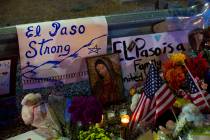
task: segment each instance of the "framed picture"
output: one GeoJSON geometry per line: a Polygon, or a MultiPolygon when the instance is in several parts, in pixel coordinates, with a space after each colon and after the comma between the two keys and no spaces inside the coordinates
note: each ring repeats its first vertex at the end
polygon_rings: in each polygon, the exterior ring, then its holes
{"type": "Polygon", "coordinates": [[[118,104],[123,98],[123,84],[121,70],[119,54],[115,53],[116,54],[111,54],[99,56],[90,57],[86,59],[87,63],[89,78],[92,94],[96,96],[102,104],[104,107],[113,104],[118,104]]]}
{"type": "Polygon", "coordinates": [[[16,79],[16,73],[17,61],[17,57],[15,56],[12,56],[8,57],[1,57],[0,60],[0,97],[4,97],[11,96],[15,95],[16,79]]]}

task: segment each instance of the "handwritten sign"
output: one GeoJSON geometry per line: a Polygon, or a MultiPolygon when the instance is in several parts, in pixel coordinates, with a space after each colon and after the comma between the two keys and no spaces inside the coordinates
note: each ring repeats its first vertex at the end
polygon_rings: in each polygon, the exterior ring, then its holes
{"type": "Polygon", "coordinates": [[[19,45],[21,68],[23,87],[25,89],[52,86],[58,83],[63,83],[61,84],[76,82],[88,79],[87,70],[86,64],[84,58],[85,57],[102,54],[105,54],[107,50],[107,23],[105,17],[92,17],[90,18],[84,18],[58,21],[38,23],[22,25],[17,26],[19,45]]]}
{"type": "Polygon", "coordinates": [[[112,49],[114,53],[120,53],[120,61],[122,69],[124,85],[126,89],[128,89],[137,83],[139,83],[144,80],[146,75],[149,62],[153,62],[156,67],[161,68],[162,63],[159,57],[163,57],[165,55],[173,53],[178,51],[182,51],[184,52],[189,50],[188,43],[188,31],[175,31],[177,32],[172,32],[162,33],[143,35],[118,38],[116,38],[112,39],[112,49]]]}

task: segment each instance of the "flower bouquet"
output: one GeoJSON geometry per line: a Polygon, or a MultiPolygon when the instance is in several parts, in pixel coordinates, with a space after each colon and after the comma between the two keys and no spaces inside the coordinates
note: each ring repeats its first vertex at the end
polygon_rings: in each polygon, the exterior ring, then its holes
{"type": "Polygon", "coordinates": [[[189,100],[197,106],[202,110],[207,109],[208,111],[210,110],[209,101],[210,97],[208,93],[206,91],[208,85],[204,82],[204,79],[206,74],[208,70],[208,63],[205,58],[203,58],[202,54],[199,54],[195,57],[189,57],[187,58],[185,54],[180,53],[176,53],[171,55],[169,59],[163,64],[163,74],[165,79],[173,90],[174,90],[174,92],[177,97],[181,97],[187,100],[189,100]],[[201,101],[198,100],[203,100],[201,104],[201,101]]]}
{"type": "Polygon", "coordinates": [[[209,125],[206,125],[205,122],[204,116],[200,111],[195,105],[190,103],[190,104],[185,105],[182,109],[182,111],[180,114],[176,123],[170,120],[166,122],[166,127],[160,126],[159,125],[160,130],[158,131],[158,135],[157,140],[193,140],[193,135],[194,133],[198,133],[202,134],[207,131],[209,131],[209,125]]]}
{"type": "Polygon", "coordinates": [[[99,101],[98,101],[96,97],[92,96],[76,96],[72,98],[72,103],[68,110],[71,115],[71,120],[73,124],[80,123],[82,124],[80,125],[85,125],[99,123],[101,121],[102,117],[103,109],[102,111],[102,106],[99,101]]]}
{"type": "Polygon", "coordinates": [[[130,92],[132,92],[132,99],[131,110],[133,113],[131,119],[133,126],[131,133],[140,135],[140,137],[144,135],[147,130],[153,130],[153,132],[157,132],[156,137],[157,140],[192,140],[192,135],[199,130],[202,130],[201,134],[202,133],[209,130],[208,128],[210,123],[208,119],[205,119],[210,111],[209,102],[210,104],[210,94],[206,90],[208,86],[204,81],[205,80],[205,76],[208,71],[208,65],[207,61],[201,53],[195,56],[188,57],[182,53],[173,53],[167,60],[163,62],[163,71],[162,78],[155,68],[152,69],[154,66],[151,62],[147,76],[147,77],[143,86],[143,90],[140,94],[135,91],[135,88],[131,88],[130,92]],[[155,108],[154,115],[147,117],[147,113],[143,113],[148,110],[149,115],[154,109],[149,110],[145,104],[141,106],[141,101],[145,99],[148,102],[152,101],[156,103],[151,107],[155,108]],[[171,104],[168,104],[163,111],[163,114],[159,115],[156,110],[161,106],[163,106],[170,101],[168,98],[164,102],[160,102],[164,97],[170,97],[171,101],[171,104]],[[170,89],[166,88],[168,92],[159,90],[158,85],[162,90],[161,85],[167,85],[170,89]],[[158,93],[161,93],[161,98],[157,98],[159,97],[158,93]],[[148,122],[146,119],[150,117],[151,118],[148,122]],[[172,103],[172,99],[176,101],[172,103]],[[172,115],[168,115],[169,112],[172,115]],[[136,131],[138,133],[133,133],[136,131]]]}
{"type": "Polygon", "coordinates": [[[53,119],[56,123],[58,127],[53,129],[57,132],[57,139],[59,139],[62,137],[66,137],[69,139],[78,139],[78,135],[79,133],[82,129],[86,129],[91,125],[92,125],[101,121],[102,113],[102,107],[100,103],[95,97],[91,96],[77,96],[73,97],[69,104],[68,101],[69,99],[63,96],[49,96],[48,105],[49,103],[49,109],[51,113],[53,119]]]}
{"type": "Polygon", "coordinates": [[[209,104],[210,100],[210,94],[206,92],[207,87],[208,85],[204,82],[205,76],[208,70],[208,63],[200,52],[197,56],[189,57],[181,53],[175,53],[177,54],[172,54],[168,60],[164,62],[163,67],[163,75],[165,79],[170,86],[176,96],[176,101],[173,106],[180,109],[182,113],[174,113],[177,122],[169,121],[167,122],[165,127],[159,125],[158,138],[160,140],[193,140],[192,134],[198,130],[202,130],[202,133],[207,130],[208,130],[209,124],[207,125],[204,120],[205,116],[209,113],[210,108],[209,104]],[[177,119],[176,114],[180,114],[177,119]]]}
{"type": "Polygon", "coordinates": [[[54,129],[57,133],[57,138],[55,139],[60,139],[64,137],[65,137],[69,139],[78,140],[76,139],[82,140],[86,139],[87,140],[97,139],[110,140],[114,137],[118,137],[120,134],[120,128],[118,128],[120,125],[120,119],[117,115],[116,117],[115,115],[113,119],[108,119],[106,115],[103,115],[104,113],[106,114],[107,110],[103,110],[103,109],[101,104],[96,97],[92,96],[74,96],[68,105],[67,102],[68,99],[64,97],[50,96],[49,99],[50,110],[53,117],[53,118],[58,126],[58,129],[54,129]],[[68,115],[65,114],[67,113],[68,115]]]}
{"type": "Polygon", "coordinates": [[[81,130],[79,133],[78,139],[81,140],[94,140],[98,139],[103,140],[111,140],[111,136],[112,137],[110,133],[106,131],[102,128],[101,129],[97,123],[96,125],[92,126],[91,125],[87,131],[85,131],[81,130]]]}

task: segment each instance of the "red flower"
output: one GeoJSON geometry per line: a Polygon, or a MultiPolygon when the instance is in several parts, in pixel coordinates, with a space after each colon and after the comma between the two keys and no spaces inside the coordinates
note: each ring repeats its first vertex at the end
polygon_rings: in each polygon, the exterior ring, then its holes
{"type": "Polygon", "coordinates": [[[97,123],[101,121],[101,117],[103,112],[101,103],[98,101],[96,97],[90,96],[74,96],[72,100],[72,104],[69,108],[69,113],[71,113],[71,121],[74,123],[80,122],[84,125],[91,123],[97,123]]]}
{"type": "Polygon", "coordinates": [[[198,56],[193,58],[189,58],[186,60],[186,64],[188,68],[194,77],[196,77],[196,76],[200,78],[200,79],[204,79],[203,78],[205,75],[208,69],[208,63],[206,59],[204,58],[203,57],[201,53],[199,54],[198,55],[198,56]]]}

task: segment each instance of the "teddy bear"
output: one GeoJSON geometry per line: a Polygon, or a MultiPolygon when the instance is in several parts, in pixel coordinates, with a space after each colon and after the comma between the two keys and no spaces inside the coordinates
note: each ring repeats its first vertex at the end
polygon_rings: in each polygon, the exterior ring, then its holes
{"type": "Polygon", "coordinates": [[[48,109],[48,104],[43,102],[40,94],[38,93],[30,93],[26,95],[25,95],[21,103],[22,107],[21,115],[23,120],[26,125],[31,125],[39,129],[36,130],[41,130],[39,131],[45,133],[49,135],[54,135],[54,132],[50,130],[54,130],[51,128],[55,128],[56,126],[52,118],[48,109]]]}
{"type": "Polygon", "coordinates": [[[46,108],[44,103],[41,103],[41,96],[38,92],[37,94],[32,93],[28,93],[23,99],[21,103],[22,107],[22,113],[21,111],[22,118],[25,124],[27,125],[31,125],[38,128],[39,127],[44,125],[43,122],[44,119],[46,118],[47,114],[46,108]]]}

